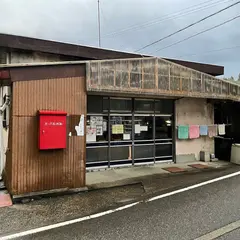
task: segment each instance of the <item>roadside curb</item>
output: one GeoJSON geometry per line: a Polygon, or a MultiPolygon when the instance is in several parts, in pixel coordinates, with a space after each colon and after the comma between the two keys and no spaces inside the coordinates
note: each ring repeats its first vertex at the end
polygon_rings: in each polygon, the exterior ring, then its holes
{"type": "Polygon", "coordinates": [[[77,194],[83,192],[87,192],[89,188],[85,187],[81,187],[83,188],[78,188],[70,189],[66,188],[62,189],[57,189],[49,191],[39,192],[35,192],[27,194],[19,195],[11,195],[13,204],[20,203],[25,203],[30,202],[34,200],[39,200],[39,199],[55,197],[67,195],[77,194]]]}
{"type": "Polygon", "coordinates": [[[223,167],[216,168],[198,169],[194,169],[188,170],[184,172],[174,173],[167,173],[169,172],[164,173],[142,176],[131,178],[126,179],[122,180],[118,180],[111,182],[103,182],[95,184],[89,184],[87,185],[88,191],[94,191],[112,188],[119,187],[129,186],[134,185],[141,184],[144,189],[144,191],[146,191],[145,188],[146,186],[145,182],[155,178],[161,179],[160,178],[164,179],[166,177],[171,176],[186,175],[190,175],[203,172],[217,172],[220,170],[224,170],[229,168],[229,166],[221,166],[223,167]]]}

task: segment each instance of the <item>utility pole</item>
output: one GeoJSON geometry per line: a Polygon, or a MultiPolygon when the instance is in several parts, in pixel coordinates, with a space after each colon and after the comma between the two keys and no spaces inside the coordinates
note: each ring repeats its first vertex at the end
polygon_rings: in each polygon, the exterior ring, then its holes
{"type": "Polygon", "coordinates": [[[100,10],[100,0],[98,0],[98,31],[99,45],[99,49],[101,46],[101,25],[100,10]]]}

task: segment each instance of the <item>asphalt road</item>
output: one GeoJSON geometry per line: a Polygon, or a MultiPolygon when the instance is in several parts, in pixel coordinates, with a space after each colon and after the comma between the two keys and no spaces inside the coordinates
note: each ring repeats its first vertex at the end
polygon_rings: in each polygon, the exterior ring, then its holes
{"type": "Polygon", "coordinates": [[[238,229],[229,233],[225,234],[222,236],[216,239],[219,240],[239,240],[240,238],[240,229],[238,229]]]}
{"type": "MultiPolygon", "coordinates": [[[[20,238],[25,240],[34,239],[52,239],[56,240],[69,239],[93,240],[95,239],[108,240],[139,239],[137,240],[146,239],[148,240],[155,239],[186,240],[191,239],[195,239],[210,232],[223,227],[233,222],[240,220],[240,176],[237,176],[201,187],[158,200],[151,202],[142,203],[128,209],[98,218],[75,224],[20,238]]],[[[240,239],[240,228],[217,238],[220,240],[236,240],[240,239]]]]}

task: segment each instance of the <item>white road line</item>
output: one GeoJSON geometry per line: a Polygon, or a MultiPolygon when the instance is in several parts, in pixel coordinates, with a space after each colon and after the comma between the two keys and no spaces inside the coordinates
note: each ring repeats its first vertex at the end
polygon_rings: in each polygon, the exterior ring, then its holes
{"type": "Polygon", "coordinates": [[[239,220],[235,222],[234,222],[223,227],[211,232],[200,237],[194,240],[213,240],[224,235],[237,229],[240,228],[240,220],[239,220]]]}
{"type": "MultiPolygon", "coordinates": [[[[142,203],[142,201],[140,201],[130,204],[111,210],[106,211],[91,215],[80,218],[75,219],[50,225],[25,231],[14,234],[1,237],[0,238],[2,240],[6,240],[15,239],[21,237],[38,233],[65,226],[81,222],[92,219],[101,217],[105,215],[107,215],[130,208],[137,205],[138,204],[142,203]]],[[[164,198],[180,193],[187,191],[207,185],[213,183],[240,175],[240,171],[210,180],[197,184],[181,189],[164,194],[145,200],[145,202],[149,202],[164,198]]]]}
{"type": "Polygon", "coordinates": [[[213,183],[236,176],[240,175],[240,171],[227,175],[210,180],[197,184],[181,189],[171,192],[154,197],[147,200],[146,201],[146,202],[150,202],[153,201],[167,197],[183,192],[191,190],[197,188],[213,183]]]}

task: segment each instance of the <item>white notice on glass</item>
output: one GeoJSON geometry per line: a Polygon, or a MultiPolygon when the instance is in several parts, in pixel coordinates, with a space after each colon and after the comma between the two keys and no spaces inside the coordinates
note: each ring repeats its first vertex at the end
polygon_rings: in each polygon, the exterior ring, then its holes
{"type": "Polygon", "coordinates": [[[141,126],[141,131],[148,131],[148,126],[141,126]]]}
{"type": "Polygon", "coordinates": [[[104,132],[107,131],[107,122],[105,121],[103,121],[103,130],[104,132]]]}
{"type": "Polygon", "coordinates": [[[96,129],[96,135],[98,136],[102,136],[103,134],[103,127],[101,126],[97,126],[96,129]]]}
{"type": "Polygon", "coordinates": [[[90,124],[92,128],[94,128],[98,125],[103,125],[103,117],[101,116],[91,116],[90,119],[90,124]]]}
{"type": "Polygon", "coordinates": [[[99,125],[97,126],[102,125],[103,125],[103,117],[101,116],[97,116],[96,119],[96,125],[99,125]]]}
{"type": "Polygon", "coordinates": [[[123,136],[123,140],[131,140],[131,135],[129,134],[124,134],[123,136]]]}
{"type": "Polygon", "coordinates": [[[87,126],[86,130],[87,128],[86,141],[89,142],[96,142],[96,128],[91,128],[91,126],[87,126]]]}
{"type": "Polygon", "coordinates": [[[135,127],[135,134],[140,134],[141,132],[141,128],[140,124],[136,124],[135,127]]]}

